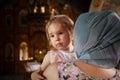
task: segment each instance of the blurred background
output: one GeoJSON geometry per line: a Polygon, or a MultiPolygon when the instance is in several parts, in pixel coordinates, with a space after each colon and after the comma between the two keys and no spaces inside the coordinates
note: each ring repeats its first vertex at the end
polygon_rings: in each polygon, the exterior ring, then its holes
{"type": "Polygon", "coordinates": [[[80,14],[86,12],[94,11],[109,10],[113,10],[120,14],[120,0],[0,0],[0,80],[31,80],[30,77],[31,72],[38,66],[38,63],[41,63],[44,57],[44,56],[47,52],[49,50],[48,43],[45,32],[45,28],[44,30],[46,24],[49,19],[56,15],[63,14],[67,15],[75,21],[80,14]]]}

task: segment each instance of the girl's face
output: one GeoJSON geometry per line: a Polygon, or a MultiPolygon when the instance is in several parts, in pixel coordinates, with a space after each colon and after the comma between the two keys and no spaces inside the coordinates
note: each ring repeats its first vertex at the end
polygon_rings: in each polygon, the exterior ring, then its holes
{"type": "Polygon", "coordinates": [[[69,51],[72,43],[72,40],[68,31],[66,27],[63,26],[59,23],[53,23],[49,26],[48,31],[48,33],[50,41],[52,45],[55,49],[57,49],[65,51],[69,51]]]}

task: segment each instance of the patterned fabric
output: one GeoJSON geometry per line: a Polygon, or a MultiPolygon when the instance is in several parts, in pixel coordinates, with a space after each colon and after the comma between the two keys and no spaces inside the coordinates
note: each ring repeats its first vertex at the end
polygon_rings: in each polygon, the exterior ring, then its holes
{"type": "Polygon", "coordinates": [[[79,68],[73,63],[75,62],[70,62],[64,63],[60,62],[59,64],[58,62],[58,70],[59,76],[59,80],[120,80],[120,70],[116,70],[116,72],[115,76],[111,77],[113,78],[106,79],[98,78],[94,78],[86,74],[79,70],[79,68]]]}
{"type": "Polygon", "coordinates": [[[116,67],[120,58],[120,18],[115,12],[110,10],[105,10],[107,11],[101,11],[89,12],[81,14],[76,21],[74,29],[74,50],[77,55],[78,59],[78,60],[83,61],[87,63],[102,67],[107,68],[111,68],[116,67]]]}
{"type": "Polygon", "coordinates": [[[62,80],[80,80],[80,69],[79,71],[78,67],[76,67],[74,63],[70,62],[66,62],[68,63],[58,63],[58,68],[59,72],[58,70],[59,74],[59,79],[62,80]]]}

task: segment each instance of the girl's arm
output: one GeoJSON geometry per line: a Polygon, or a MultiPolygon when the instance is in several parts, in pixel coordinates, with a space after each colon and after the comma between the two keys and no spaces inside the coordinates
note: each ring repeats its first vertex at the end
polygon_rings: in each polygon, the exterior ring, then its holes
{"type": "Polygon", "coordinates": [[[44,58],[42,64],[41,64],[39,69],[35,71],[31,74],[31,79],[34,80],[45,80],[45,78],[43,74],[44,71],[50,63],[50,53],[47,53],[44,58]]]}
{"type": "Polygon", "coordinates": [[[50,63],[50,53],[48,52],[45,56],[41,65],[40,64],[40,68],[43,72],[45,70],[50,63]]]}

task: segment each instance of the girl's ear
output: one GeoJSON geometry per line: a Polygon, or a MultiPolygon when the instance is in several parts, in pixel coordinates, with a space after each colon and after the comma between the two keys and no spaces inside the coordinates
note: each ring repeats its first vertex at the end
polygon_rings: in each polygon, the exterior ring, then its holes
{"type": "Polygon", "coordinates": [[[70,37],[71,35],[71,39],[73,42],[73,32],[71,32],[70,37]]]}
{"type": "Polygon", "coordinates": [[[72,35],[71,33],[70,38],[73,43],[74,38],[73,40],[73,34],[72,35]]]}
{"type": "Polygon", "coordinates": [[[73,35],[71,35],[71,39],[73,46],[74,44],[74,42],[73,35]]]}

